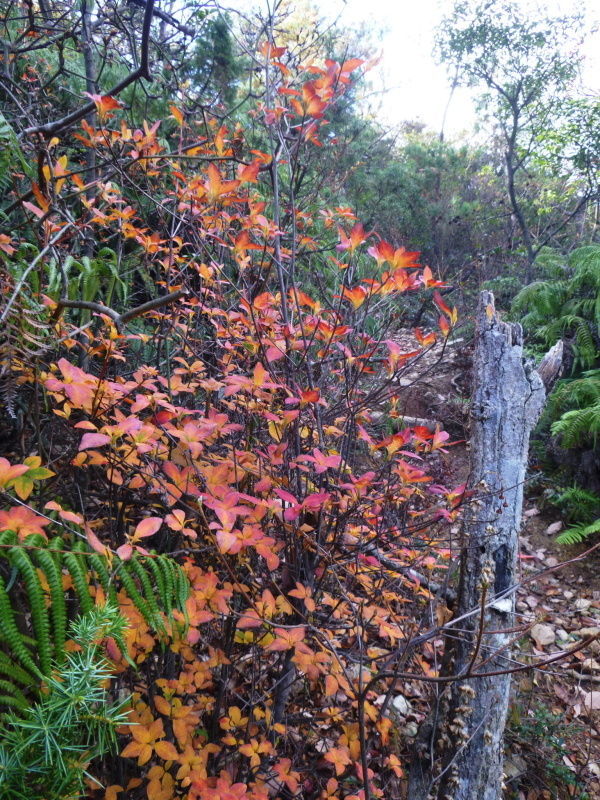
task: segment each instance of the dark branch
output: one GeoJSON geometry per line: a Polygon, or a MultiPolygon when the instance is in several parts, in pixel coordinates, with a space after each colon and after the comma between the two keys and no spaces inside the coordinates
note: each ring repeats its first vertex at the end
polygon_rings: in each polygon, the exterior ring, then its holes
{"type": "MultiPolygon", "coordinates": [[[[141,54],[139,66],[119,83],[106,93],[110,96],[116,96],[139,78],[143,78],[148,81],[152,81],[149,65],[149,48],[150,32],[155,0],[148,0],[145,9],[141,40],[141,54]]],[[[91,101],[79,109],[54,122],[43,125],[26,128],[22,134],[42,133],[45,137],[49,138],[71,126],[82,119],[96,108],[95,103],[91,101]]]]}

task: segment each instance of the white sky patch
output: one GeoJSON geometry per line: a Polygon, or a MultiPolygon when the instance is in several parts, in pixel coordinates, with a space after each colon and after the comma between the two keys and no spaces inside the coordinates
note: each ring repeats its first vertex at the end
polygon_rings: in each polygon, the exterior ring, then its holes
{"type": "MultiPolygon", "coordinates": [[[[439,133],[450,95],[450,80],[445,66],[437,63],[434,51],[435,28],[452,9],[452,0],[340,0],[322,0],[319,7],[330,14],[341,13],[340,24],[347,20],[349,24],[363,22],[385,26],[388,30],[382,40],[383,57],[380,66],[375,69],[371,80],[387,90],[381,104],[381,118],[393,125],[408,120],[420,120],[433,130],[439,133]]],[[[466,135],[472,130],[476,120],[473,91],[460,86],[454,91],[445,122],[445,133],[451,136],[466,135]]],[[[586,16],[588,33],[583,48],[586,57],[583,78],[586,94],[600,94],[600,36],[597,30],[596,20],[600,13],[600,4],[594,13],[588,10],[586,16]]],[[[555,0],[545,4],[551,14],[570,14],[582,6],[579,0],[555,0]]],[[[535,10],[537,4],[524,0],[516,0],[524,8],[529,8],[531,14],[540,13],[535,10]]]]}
{"type": "MultiPolygon", "coordinates": [[[[396,125],[405,121],[421,121],[434,131],[439,133],[450,94],[450,81],[445,66],[438,64],[434,53],[434,32],[443,17],[452,10],[453,0],[316,0],[319,11],[325,18],[332,20],[338,18],[338,25],[343,28],[344,24],[352,26],[362,23],[385,32],[381,41],[382,59],[380,64],[372,70],[369,79],[375,93],[371,100],[372,105],[378,108],[378,119],[390,125],[396,125]]],[[[587,35],[582,49],[586,57],[583,78],[585,93],[595,95],[600,93],[600,37],[597,20],[600,16],[600,0],[588,0],[587,23],[587,35]]],[[[445,134],[450,137],[470,138],[476,119],[473,91],[460,86],[454,91],[445,122],[445,134]]],[[[569,14],[582,7],[581,0],[548,0],[545,4],[551,14],[569,14]]],[[[223,6],[247,11],[252,6],[267,7],[267,0],[224,0],[223,6]]],[[[529,9],[532,15],[538,13],[535,0],[517,0],[518,4],[529,9]]]]}

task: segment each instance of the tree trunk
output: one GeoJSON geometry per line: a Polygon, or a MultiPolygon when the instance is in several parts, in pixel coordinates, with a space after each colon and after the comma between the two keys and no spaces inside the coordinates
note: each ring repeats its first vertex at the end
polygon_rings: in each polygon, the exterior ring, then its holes
{"type": "Polygon", "coordinates": [[[545,404],[546,388],[556,379],[562,358],[561,342],[545,358],[538,373],[523,357],[521,325],[501,322],[496,315],[493,294],[483,291],[478,312],[478,335],[474,364],[474,382],[471,409],[471,470],[468,488],[477,492],[465,508],[461,543],[462,551],[459,587],[455,609],[456,627],[448,632],[441,674],[460,678],[443,685],[429,719],[422,725],[414,749],[408,796],[413,800],[500,800],[502,788],[503,734],[509,701],[510,674],[478,677],[477,672],[488,673],[510,668],[510,643],[514,636],[514,592],[524,482],[530,434],[545,404]]]}

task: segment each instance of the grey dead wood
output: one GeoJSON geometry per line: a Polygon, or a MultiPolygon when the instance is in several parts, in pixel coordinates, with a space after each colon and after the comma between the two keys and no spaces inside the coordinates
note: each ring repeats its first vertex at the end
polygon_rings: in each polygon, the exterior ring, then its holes
{"type": "Polygon", "coordinates": [[[474,359],[474,380],[471,409],[470,489],[477,492],[465,508],[461,534],[462,554],[455,612],[457,618],[474,609],[484,608],[483,622],[480,613],[470,616],[448,634],[440,674],[461,677],[440,689],[428,719],[422,724],[415,742],[409,778],[410,800],[500,800],[502,791],[503,736],[509,701],[511,675],[507,674],[481,678],[476,677],[478,664],[486,659],[482,672],[510,669],[510,643],[514,636],[514,593],[523,492],[530,434],[545,404],[547,388],[552,386],[560,371],[562,348],[560,343],[543,359],[540,372],[524,358],[522,326],[499,321],[491,292],[481,292],[477,320],[477,341],[474,359]]]}

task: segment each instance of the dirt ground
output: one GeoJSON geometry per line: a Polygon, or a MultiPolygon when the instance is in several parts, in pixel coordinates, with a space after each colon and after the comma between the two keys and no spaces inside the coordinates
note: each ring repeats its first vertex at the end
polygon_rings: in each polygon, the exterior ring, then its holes
{"type": "MultiPolygon", "coordinates": [[[[600,798],[600,641],[596,640],[584,648],[567,656],[543,672],[538,671],[515,681],[515,695],[507,739],[509,746],[506,769],[509,779],[507,796],[527,800],[542,798],[600,798]]],[[[529,656],[546,657],[554,653],[571,651],[580,643],[600,634],[600,548],[582,557],[595,542],[573,546],[560,545],[556,541],[559,514],[540,510],[533,498],[526,499],[521,534],[521,575],[526,584],[518,591],[517,604],[518,621],[530,627],[520,642],[519,660],[529,656]]]]}
{"type": "MultiPolygon", "coordinates": [[[[515,676],[513,700],[506,732],[505,793],[506,800],[583,800],[600,799],[600,580],[600,547],[584,555],[596,542],[592,541],[576,546],[561,545],[555,541],[562,521],[557,510],[540,508],[536,497],[526,491],[521,532],[520,567],[523,584],[517,595],[517,623],[523,626],[523,634],[512,656],[522,664],[564,652],[566,657],[542,671],[525,672],[515,676]],[[578,651],[579,644],[595,636],[599,637],[578,651]]],[[[472,342],[459,342],[444,350],[439,344],[400,379],[403,415],[426,420],[439,420],[458,442],[439,464],[439,478],[449,485],[457,485],[468,479],[469,459],[465,443],[468,438],[468,403],[472,342]]],[[[411,346],[411,333],[401,331],[395,338],[408,351],[411,346]]]]}

